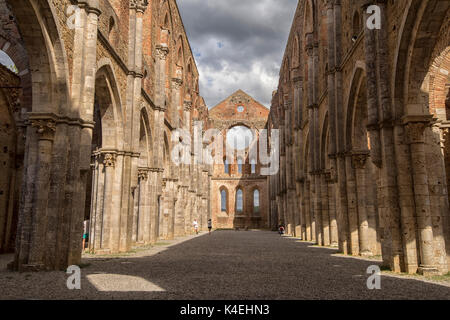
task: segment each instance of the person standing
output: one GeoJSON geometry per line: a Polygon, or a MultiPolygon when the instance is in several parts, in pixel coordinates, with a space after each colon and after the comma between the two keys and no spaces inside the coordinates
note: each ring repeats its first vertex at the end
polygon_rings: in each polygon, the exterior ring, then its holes
{"type": "Polygon", "coordinates": [[[89,220],[85,220],[83,223],[84,232],[83,233],[82,248],[83,252],[85,250],[86,244],[89,240],[89,220]]]}
{"type": "Polygon", "coordinates": [[[195,219],[193,222],[193,226],[196,233],[198,236],[198,221],[195,219]]]}
{"type": "Polygon", "coordinates": [[[208,226],[209,234],[211,234],[212,224],[212,220],[210,219],[208,219],[208,226]]]}

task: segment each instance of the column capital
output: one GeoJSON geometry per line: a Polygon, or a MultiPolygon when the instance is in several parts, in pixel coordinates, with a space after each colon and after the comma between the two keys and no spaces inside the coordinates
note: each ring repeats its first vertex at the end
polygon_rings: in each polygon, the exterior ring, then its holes
{"type": "Polygon", "coordinates": [[[79,8],[83,8],[89,13],[94,13],[98,15],[96,16],[100,16],[101,14],[100,6],[99,4],[99,0],[78,0],[77,3],[79,8]]]}
{"type": "Polygon", "coordinates": [[[36,128],[40,140],[48,140],[53,141],[55,130],[56,132],[56,121],[53,119],[48,118],[50,119],[32,119],[30,120],[31,126],[36,128]]]}
{"type": "Polygon", "coordinates": [[[334,4],[334,0],[326,0],[326,9],[333,9],[334,4]]]}
{"type": "Polygon", "coordinates": [[[138,179],[142,181],[146,181],[148,178],[148,176],[149,168],[138,168],[138,179]]]}
{"type": "Polygon", "coordinates": [[[306,36],[306,41],[305,50],[308,56],[312,56],[313,52],[314,44],[314,34],[312,33],[307,33],[306,36]]]}
{"type": "Polygon", "coordinates": [[[331,169],[327,170],[325,170],[324,173],[325,181],[329,183],[333,183],[334,181],[332,174],[331,169]]]}
{"type": "Polygon", "coordinates": [[[292,78],[295,89],[296,88],[300,88],[302,84],[303,78],[302,76],[296,76],[292,78]]]}
{"type": "Polygon", "coordinates": [[[133,9],[137,11],[138,12],[144,13],[148,5],[148,0],[130,0],[130,9],[133,9]]]}
{"type": "Polygon", "coordinates": [[[116,154],[114,153],[103,153],[103,163],[105,167],[115,167],[116,158],[116,154]]]}
{"type": "Polygon", "coordinates": [[[166,60],[167,56],[169,52],[169,47],[168,49],[167,45],[160,44],[156,46],[156,57],[161,60],[166,60]]]}
{"type": "Polygon", "coordinates": [[[184,110],[186,111],[190,111],[192,107],[192,102],[190,101],[186,101],[185,99],[184,104],[184,110]]]}
{"type": "Polygon", "coordinates": [[[430,126],[432,121],[433,117],[432,115],[407,115],[402,118],[402,122],[403,122],[406,133],[407,143],[410,144],[420,143],[424,143],[424,131],[426,127],[430,126]]]}
{"type": "Polygon", "coordinates": [[[366,166],[367,160],[370,156],[370,151],[366,150],[356,150],[351,152],[352,162],[354,168],[357,169],[364,169],[366,166]]]}
{"type": "Polygon", "coordinates": [[[183,83],[183,80],[179,78],[172,78],[172,88],[175,90],[180,90],[183,83]]]}

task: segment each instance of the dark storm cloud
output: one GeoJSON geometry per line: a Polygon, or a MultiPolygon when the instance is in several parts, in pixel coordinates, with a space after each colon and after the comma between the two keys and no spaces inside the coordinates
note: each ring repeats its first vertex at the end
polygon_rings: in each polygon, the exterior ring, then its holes
{"type": "Polygon", "coordinates": [[[270,107],[271,93],[277,87],[279,69],[293,18],[297,4],[297,0],[177,0],[190,43],[195,56],[200,74],[200,90],[208,106],[212,107],[238,89],[244,90],[266,106],[270,107]]]}

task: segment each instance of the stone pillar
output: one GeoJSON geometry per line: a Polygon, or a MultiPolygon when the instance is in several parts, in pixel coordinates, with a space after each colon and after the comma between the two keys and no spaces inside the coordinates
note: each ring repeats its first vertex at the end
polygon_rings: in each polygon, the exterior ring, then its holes
{"type": "Polygon", "coordinates": [[[322,171],[319,176],[320,177],[321,195],[321,203],[322,219],[323,241],[323,245],[326,246],[330,246],[331,242],[330,223],[329,206],[328,201],[328,185],[326,179],[326,174],[322,171]]]}
{"type": "Polygon", "coordinates": [[[352,156],[350,152],[345,154],[346,178],[346,185],[348,217],[350,235],[349,252],[352,255],[359,255],[360,250],[359,246],[358,219],[357,205],[356,190],[356,183],[355,174],[352,161],[352,156]]]}
{"type": "Polygon", "coordinates": [[[358,215],[359,239],[360,255],[365,256],[369,256],[373,255],[370,249],[369,224],[367,212],[366,175],[366,162],[369,155],[369,151],[352,151],[352,158],[353,166],[355,171],[356,183],[357,211],[358,215]]]}
{"type": "Polygon", "coordinates": [[[417,122],[409,121],[405,117],[405,126],[412,159],[412,172],[414,184],[414,193],[417,221],[417,226],[419,234],[420,263],[418,272],[422,274],[431,274],[438,273],[435,263],[433,248],[433,234],[428,184],[428,180],[426,168],[426,162],[424,146],[424,131],[428,123],[426,122],[417,122]]]}
{"type": "Polygon", "coordinates": [[[347,208],[347,201],[346,178],[346,170],[345,157],[343,153],[339,153],[337,160],[337,184],[336,188],[337,206],[336,210],[337,214],[337,220],[339,240],[339,251],[344,254],[346,254],[350,251],[349,248],[350,244],[349,237],[349,220],[347,208]]]}
{"type": "Polygon", "coordinates": [[[318,245],[324,245],[324,236],[323,231],[324,233],[323,224],[323,216],[325,213],[327,214],[326,210],[322,209],[321,185],[321,180],[320,171],[316,170],[313,176],[314,180],[314,210],[316,234],[316,240],[318,245]]]}
{"type": "MultiPolygon", "coordinates": [[[[336,68],[335,49],[335,29],[334,6],[334,0],[327,0],[326,6],[327,14],[327,34],[328,62],[327,79],[329,132],[330,137],[328,149],[330,156],[331,167],[335,169],[337,165],[336,158],[337,151],[336,140],[337,133],[336,124],[336,99],[335,74],[336,68]]],[[[331,245],[338,245],[338,233],[336,219],[336,205],[335,190],[333,182],[334,176],[332,177],[331,171],[326,173],[326,178],[328,186],[328,195],[329,199],[328,203],[329,207],[330,223],[330,239],[331,245]]],[[[346,245],[346,241],[341,241],[340,246],[340,251],[343,252],[346,245]]],[[[344,225],[341,229],[345,230],[344,225]]]]}
{"type": "Polygon", "coordinates": [[[96,183],[95,192],[93,195],[93,201],[92,205],[93,211],[91,211],[91,219],[90,226],[91,230],[90,237],[91,242],[90,249],[91,253],[94,253],[101,249],[101,238],[103,226],[103,216],[104,212],[103,208],[104,202],[104,191],[105,173],[103,160],[100,152],[94,153],[96,170],[96,183]]]}
{"type": "Polygon", "coordinates": [[[172,78],[172,95],[174,103],[172,113],[171,115],[172,121],[174,128],[178,128],[179,126],[179,111],[182,110],[181,100],[181,96],[180,92],[183,82],[183,80],[179,78],[172,78]]]}
{"type": "Polygon", "coordinates": [[[335,186],[335,182],[332,176],[331,171],[325,171],[325,180],[327,184],[327,193],[329,213],[330,225],[330,245],[338,247],[338,230],[336,214],[336,201],[335,194],[336,196],[335,186]]]}
{"type": "Polygon", "coordinates": [[[304,190],[303,195],[305,203],[304,208],[305,216],[306,232],[306,236],[305,240],[310,241],[314,240],[313,239],[312,234],[313,236],[312,227],[311,215],[310,204],[310,182],[308,179],[304,184],[304,190]]]}
{"type": "Polygon", "coordinates": [[[48,196],[50,184],[51,158],[54,135],[56,130],[56,123],[50,119],[43,119],[41,120],[31,120],[32,126],[37,128],[38,140],[37,169],[35,178],[34,201],[34,210],[32,219],[28,258],[27,263],[23,265],[23,269],[36,270],[40,270],[45,269],[44,261],[46,252],[45,251],[46,242],[45,237],[47,222],[47,218],[48,196]]]}
{"type": "Polygon", "coordinates": [[[137,235],[136,239],[138,243],[146,243],[145,239],[150,230],[148,230],[149,224],[149,220],[147,216],[147,190],[146,186],[148,178],[148,174],[147,170],[140,169],[138,173],[138,192],[137,196],[138,202],[137,227],[137,235]]]}
{"type": "Polygon", "coordinates": [[[119,227],[118,222],[120,225],[120,221],[112,220],[113,195],[114,175],[115,165],[116,159],[116,155],[112,153],[103,153],[104,177],[104,185],[103,206],[102,223],[100,245],[101,249],[111,250],[111,232],[113,228],[116,232],[119,227]]]}

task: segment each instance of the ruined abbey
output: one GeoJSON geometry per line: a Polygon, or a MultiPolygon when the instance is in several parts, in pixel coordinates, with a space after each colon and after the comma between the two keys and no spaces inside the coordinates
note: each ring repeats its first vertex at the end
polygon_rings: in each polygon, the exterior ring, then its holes
{"type": "Polygon", "coordinates": [[[83,250],[104,255],[127,252],[134,247],[151,245],[162,239],[172,239],[193,233],[192,223],[196,219],[202,232],[207,230],[210,218],[214,229],[274,229],[283,224],[288,235],[322,246],[336,247],[344,255],[381,256],[385,266],[398,273],[445,274],[450,270],[450,219],[448,186],[450,182],[450,0],[299,0],[281,66],[278,88],[273,92],[270,110],[240,89],[215,106],[207,106],[199,89],[199,73],[176,0],[0,0],[0,49],[14,61],[14,70],[0,64],[0,253],[15,253],[8,269],[15,271],[66,270],[67,266],[80,264],[83,250]],[[221,134],[223,145],[232,142],[232,135],[248,138],[235,154],[220,153],[220,164],[196,160],[214,139],[202,138],[199,149],[185,136],[203,136],[209,129],[221,134]],[[268,153],[279,155],[277,171],[265,173],[260,142],[268,142],[268,153]],[[89,239],[82,249],[83,225],[88,219],[89,239]],[[182,152],[188,161],[174,161],[182,152]]]}
{"type": "Polygon", "coordinates": [[[352,255],[382,255],[384,264],[396,272],[447,273],[450,266],[450,220],[448,192],[450,155],[448,135],[450,115],[449,93],[450,75],[450,2],[435,0],[373,1],[365,0],[349,1],[333,0],[321,1],[305,0],[299,2],[281,67],[278,90],[274,92],[269,120],[269,128],[282,130],[280,149],[280,170],[278,175],[270,177],[270,209],[286,224],[289,233],[324,246],[338,246],[340,252],[352,255]],[[372,25],[372,15],[379,15],[380,26],[372,25]]]}

